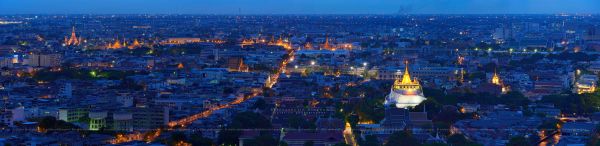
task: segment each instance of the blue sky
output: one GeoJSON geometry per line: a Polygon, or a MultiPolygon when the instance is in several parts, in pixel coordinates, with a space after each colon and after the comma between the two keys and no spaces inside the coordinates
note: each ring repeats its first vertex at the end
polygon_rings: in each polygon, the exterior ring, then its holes
{"type": "Polygon", "coordinates": [[[392,14],[397,13],[430,14],[520,14],[577,13],[600,13],[600,0],[0,0],[0,14],[138,14],[142,13],[161,14],[240,14],[284,14],[392,14]]]}

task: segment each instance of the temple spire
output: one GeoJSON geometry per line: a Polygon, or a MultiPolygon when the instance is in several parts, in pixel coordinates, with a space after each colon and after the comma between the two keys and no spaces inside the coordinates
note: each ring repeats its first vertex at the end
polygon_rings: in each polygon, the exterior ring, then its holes
{"type": "Polygon", "coordinates": [[[409,72],[409,68],[408,65],[409,67],[408,61],[405,61],[405,68],[404,73],[402,77],[401,83],[405,84],[410,83],[412,83],[412,80],[409,72]]]}
{"type": "Polygon", "coordinates": [[[500,77],[499,76],[497,73],[496,69],[495,68],[494,73],[492,77],[492,81],[491,79],[492,84],[499,85],[501,85],[500,77]]]}
{"type": "Polygon", "coordinates": [[[64,43],[67,45],[79,45],[80,43],[80,39],[77,38],[75,30],[75,28],[73,25],[71,35],[69,39],[67,39],[69,40],[64,43]]]}

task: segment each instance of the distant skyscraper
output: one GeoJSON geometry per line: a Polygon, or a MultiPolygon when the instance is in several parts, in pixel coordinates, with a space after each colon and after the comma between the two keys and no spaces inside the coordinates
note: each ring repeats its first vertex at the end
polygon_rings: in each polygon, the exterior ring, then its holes
{"type": "Polygon", "coordinates": [[[29,66],[40,67],[53,67],[60,66],[62,59],[62,55],[60,54],[31,54],[33,55],[29,55],[29,58],[27,63],[29,66]]]}

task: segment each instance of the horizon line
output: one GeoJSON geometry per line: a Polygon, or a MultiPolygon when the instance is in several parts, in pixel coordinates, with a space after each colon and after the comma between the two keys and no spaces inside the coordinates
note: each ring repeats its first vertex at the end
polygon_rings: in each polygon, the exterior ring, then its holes
{"type": "Polygon", "coordinates": [[[599,13],[275,13],[271,14],[265,13],[250,13],[246,14],[224,13],[61,13],[4,13],[0,13],[0,15],[238,15],[236,16],[252,15],[256,16],[257,15],[600,15],[600,11],[599,13]]]}

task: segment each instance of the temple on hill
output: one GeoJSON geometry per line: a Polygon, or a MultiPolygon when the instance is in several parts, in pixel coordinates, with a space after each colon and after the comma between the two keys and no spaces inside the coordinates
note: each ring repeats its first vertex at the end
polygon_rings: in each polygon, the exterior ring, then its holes
{"type": "Polygon", "coordinates": [[[77,38],[75,31],[75,27],[73,25],[71,34],[70,38],[67,39],[66,35],[65,37],[64,44],[68,46],[75,46],[80,44],[81,42],[81,38],[77,38]]]}
{"type": "Polygon", "coordinates": [[[408,62],[405,62],[405,68],[404,73],[401,79],[396,79],[393,86],[392,86],[390,94],[386,97],[384,105],[387,107],[405,108],[405,109],[416,106],[426,99],[423,94],[421,85],[416,78],[411,78],[409,71],[408,62]]]}

